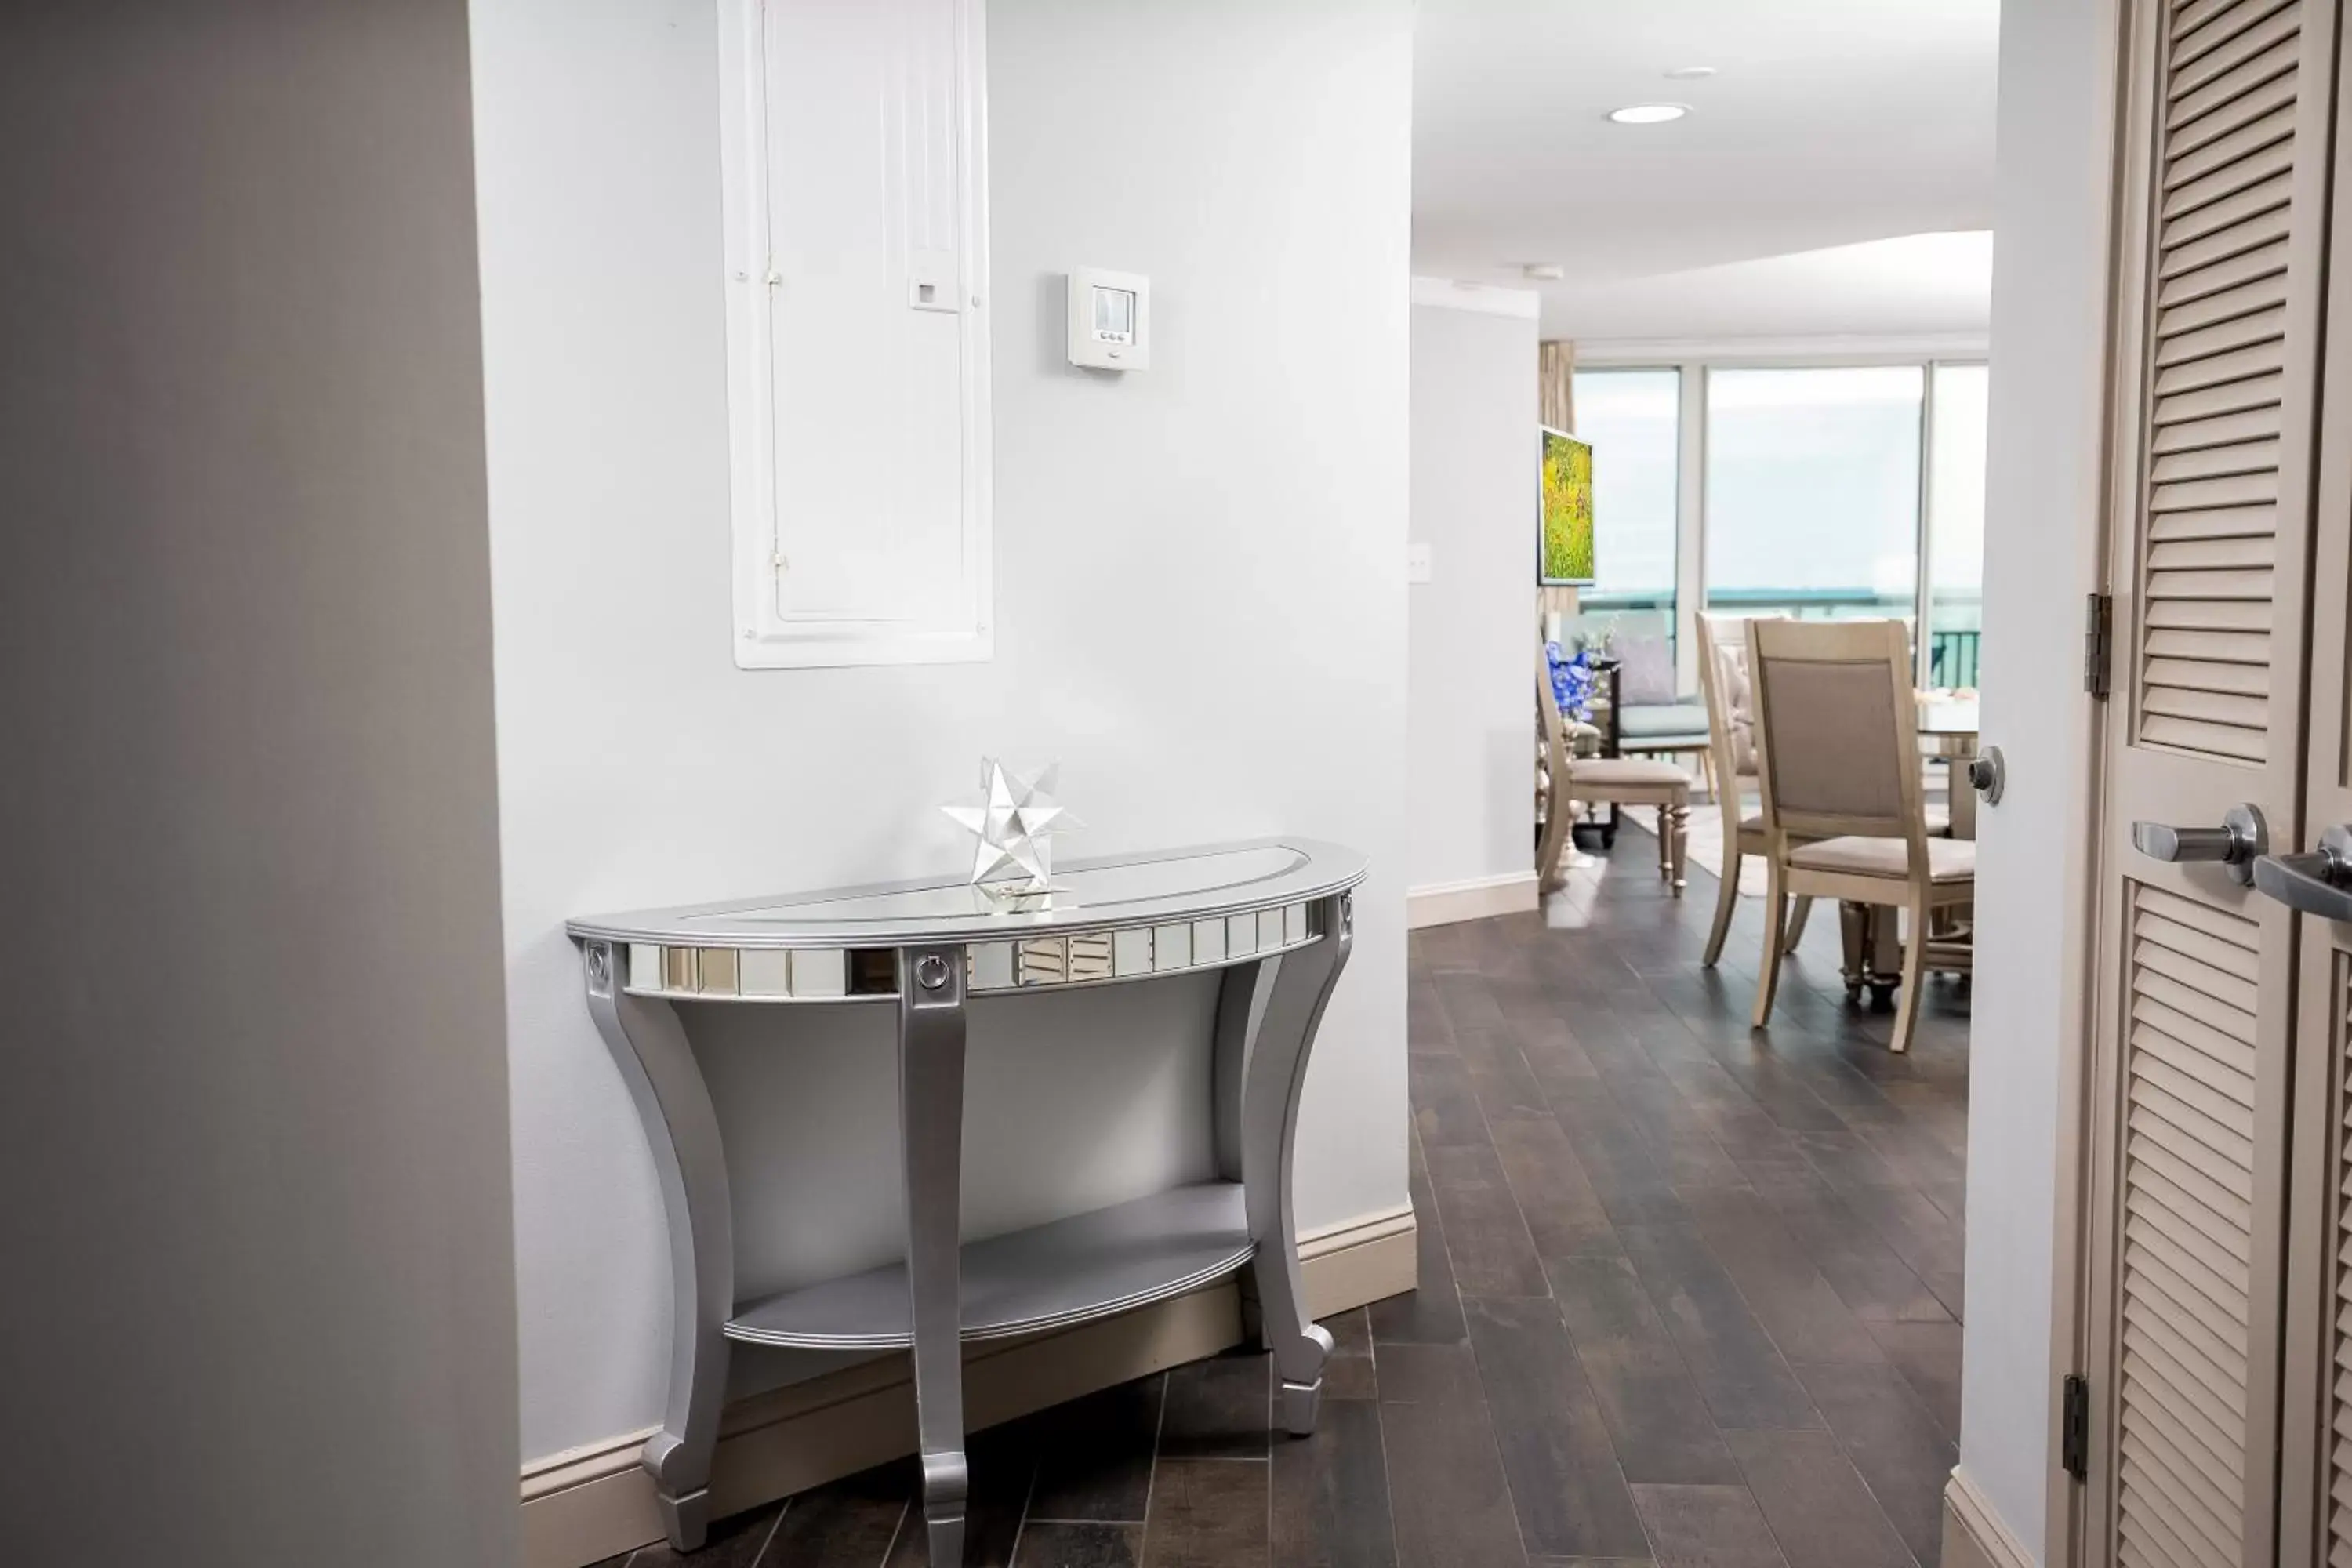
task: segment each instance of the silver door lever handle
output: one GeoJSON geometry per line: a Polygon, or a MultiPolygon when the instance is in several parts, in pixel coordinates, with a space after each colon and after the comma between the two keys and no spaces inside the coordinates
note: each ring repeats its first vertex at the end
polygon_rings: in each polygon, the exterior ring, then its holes
{"type": "Polygon", "coordinates": [[[2133,823],[2132,837],[2135,848],[2152,858],[2168,862],[2219,862],[2225,866],[2232,879],[2243,886],[2254,883],[2254,862],[2267,853],[2268,846],[2267,826],[2259,809],[2249,803],[2231,807],[2221,827],[2180,827],[2142,821],[2133,823]]]}
{"type": "Polygon", "coordinates": [[[2307,854],[2261,857],[2255,863],[2255,885],[2260,891],[2299,911],[2332,921],[2352,921],[2352,826],[2338,824],[2324,832],[2317,850],[2307,854]]]}

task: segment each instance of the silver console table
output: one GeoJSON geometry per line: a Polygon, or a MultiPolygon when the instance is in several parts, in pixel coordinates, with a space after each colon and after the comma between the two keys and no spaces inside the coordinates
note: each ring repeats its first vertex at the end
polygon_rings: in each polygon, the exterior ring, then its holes
{"type": "Polygon", "coordinates": [[[674,1279],[673,1349],[665,1419],[643,1451],[673,1546],[699,1547],[709,1525],[708,1489],[732,1342],[839,1350],[912,1349],[930,1563],[961,1563],[967,1486],[960,1342],[1073,1325],[1173,1297],[1244,1269],[1244,1300],[1280,1377],[1282,1422],[1295,1434],[1312,1431],[1330,1338],[1303,1310],[1290,1173],[1298,1098],[1314,1035],[1351,944],[1351,890],[1367,874],[1362,857],[1332,844],[1282,838],[1076,863],[1060,868],[1055,909],[1010,914],[960,882],[909,882],[575,920],[590,1009],[639,1110],[663,1186],[674,1279]],[[959,1224],[966,1012],[972,1005],[1017,1005],[1026,991],[1131,983],[1202,970],[1222,971],[1212,1073],[1216,1179],[993,1238],[961,1244],[959,1224]],[[674,1004],[895,1006],[906,1262],[747,1302],[736,1300],[727,1168],[712,1102],[674,1004]]]}

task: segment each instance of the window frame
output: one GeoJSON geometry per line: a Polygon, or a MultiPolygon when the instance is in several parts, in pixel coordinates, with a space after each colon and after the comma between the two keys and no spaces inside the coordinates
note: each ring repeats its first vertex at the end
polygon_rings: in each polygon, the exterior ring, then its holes
{"type": "Polygon", "coordinates": [[[1918,489],[1915,509],[1914,683],[1926,688],[1932,649],[1929,616],[1933,611],[1933,487],[1937,458],[1934,428],[1936,373],[1938,367],[1990,365],[1988,346],[1978,339],[1895,346],[1876,352],[1862,348],[1745,350],[1730,345],[1631,346],[1615,352],[1580,351],[1575,372],[1679,371],[1683,401],[1676,423],[1680,466],[1677,486],[1676,600],[1677,686],[1695,690],[1697,679],[1696,618],[1706,604],[1708,382],[1715,371],[1916,367],[1923,373],[1918,489]]]}

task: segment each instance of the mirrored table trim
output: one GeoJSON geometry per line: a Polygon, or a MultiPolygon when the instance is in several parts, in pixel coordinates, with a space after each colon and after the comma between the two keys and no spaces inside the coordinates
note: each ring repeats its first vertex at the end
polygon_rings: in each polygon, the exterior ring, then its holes
{"type": "MultiPolygon", "coordinates": [[[[978,943],[1060,935],[1089,935],[1281,910],[1349,890],[1363,881],[1369,868],[1363,857],[1345,847],[1305,838],[1278,837],[1174,851],[1098,858],[1058,868],[1056,884],[1069,884],[1044,909],[1001,906],[959,879],[936,878],[573,919],[567,929],[574,939],[698,952],[876,951],[921,944],[978,943]]],[[[703,994],[699,986],[663,985],[662,994],[703,994]]],[[[775,979],[774,961],[753,967],[768,984],[775,979]]],[[[782,963],[787,994],[798,992],[789,961],[782,963]]],[[[746,983],[738,963],[738,994],[746,983]]]]}
{"type": "MultiPolygon", "coordinates": [[[[976,942],[966,944],[967,989],[976,995],[1116,983],[1181,972],[1222,968],[1296,950],[1322,937],[1316,904],[1302,901],[1254,911],[1178,922],[976,942]]],[[[628,945],[625,988],[630,994],[681,1001],[793,1002],[896,1002],[899,993],[892,947],[787,950],[633,942],[628,945]]]]}

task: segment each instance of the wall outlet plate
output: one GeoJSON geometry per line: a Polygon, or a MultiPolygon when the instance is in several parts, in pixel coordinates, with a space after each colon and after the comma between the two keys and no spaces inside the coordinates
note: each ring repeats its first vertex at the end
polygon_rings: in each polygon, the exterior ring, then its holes
{"type": "Polygon", "coordinates": [[[1406,556],[1406,579],[1409,584],[1419,584],[1433,582],[1433,548],[1428,542],[1408,542],[1406,556]]]}

